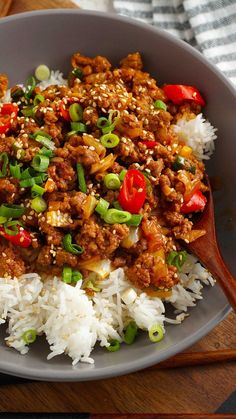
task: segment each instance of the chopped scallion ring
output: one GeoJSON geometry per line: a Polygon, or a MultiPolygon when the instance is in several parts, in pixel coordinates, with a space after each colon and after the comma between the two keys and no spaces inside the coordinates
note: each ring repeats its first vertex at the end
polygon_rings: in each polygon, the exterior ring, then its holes
{"type": "Polygon", "coordinates": [[[149,329],[148,333],[149,335],[149,339],[152,340],[150,341],[156,343],[161,341],[163,339],[164,335],[163,327],[161,325],[155,324],[149,329]]]}
{"type": "Polygon", "coordinates": [[[123,211],[115,209],[108,209],[103,218],[104,221],[109,224],[114,224],[118,223],[119,224],[128,222],[131,218],[131,213],[127,212],[128,211],[123,211]]]}
{"type": "Polygon", "coordinates": [[[44,212],[47,208],[47,204],[45,200],[40,196],[38,196],[33,199],[32,198],[31,204],[31,208],[38,213],[40,213],[44,212]]]}
{"type": "Polygon", "coordinates": [[[35,70],[35,77],[40,81],[45,81],[49,79],[51,73],[49,67],[44,64],[40,64],[35,70]]]}
{"type": "Polygon", "coordinates": [[[26,99],[30,99],[31,96],[34,89],[36,85],[36,81],[34,77],[32,76],[27,79],[25,85],[26,83],[26,87],[25,94],[26,99]]]}
{"type": "Polygon", "coordinates": [[[76,282],[75,283],[83,279],[83,278],[82,274],[78,271],[73,271],[72,274],[72,282],[76,282]]]}
{"type": "Polygon", "coordinates": [[[9,221],[4,223],[4,232],[9,235],[12,236],[16,236],[19,232],[19,221],[9,221]]]}
{"type": "Polygon", "coordinates": [[[34,98],[33,102],[34,106],[36,106],[43,102],[45,99],[43,95],[37,94],[34,98]]]}
{"type": "Polygon", "coordinates": [[[71,283],[72,277],[72,268],[68,266],[64,266],[63,268],[62,277],[63,282],[68,283],[68,284],[71,283]]]}
{"type": "Polygon", "coordinates": [[[33,159],[31,163],[31,165],[34,169],[36,171],[40,172],[44,172],[47,170],[50,161],[48,157],[44,155],[36,154],[33,159]]]}
{"type": "Polygon", "coordinates": [[[42,187],[36,184],[34,184],[31,189],[32,196],[34,197],[38,196],[42,196],[45,192],[45,189],[42,187]]]}
{"type": "Polygon", "coordinates": [[[77,170],[77,176],[78,178],[79,188],[81,192],[86,193],[87,191],[87,187],[86,183],[84,170],[82,164],[78,163],[77,164],[76,166],[77,170]]]}
{"type": "Polygon", "coordinates": [[[174,266],[180,271],[187,258],[187,253],[184,249],[183,251],[178,251],[180,252],[175,251],[171,251],[168,255],[167,257],[167,261],[168,265],[170,265],[174,266]]]}
{"type": "Polygon", "coordinates": [[[44,146],[52,151],[56,150],[54,149],[56,148],[54,143],[45,136],[39,135],[38,134],[35,138],[36,141],[39,142],[44,145],[44,146]]]}
{"type": "Polygon", "coordinates": [[[120,138],[115,134],[109,133],[104,135],[100,138],[100,140],[102,145],[107,148],[113,148],[117,146],[119,144],[120,140],[120,138]]]}
{"type": "Polygon", "coordinates": [[[23,341],[27,344],[30,344],[35,342],[37,335],[36,330],[34,329],[30,329],[26,331],[25,331],[23,335],[22,336],[23,341]]]}
{"type": "Polygon", "coordinates": [[[72,131],[80,132],[82,133],[86,133],[87,131],[87,127],[84,123],[80,122],[71,122],[71,127],[72,131]]]}
{"type": "Polygon", "coordinates": [[[25,212],[25,208],[19,205],[15,204],[2,204],[0,207],[0,216],[6,217],[7,219],[10,218],[18,218],[22,216],[25,212]]]}
{"type": "Polygon", "coordinates": [[[63,248],[70,253],[77,255],[79,255],[83,253],[84,252],[84,248],[81,246],[76,244],[72,244],[72,237],[69,233],[65,235],[63,239],[63,248]]]}
{"type": "Polygon", "coordinates": [[[13,178],[20,179],[21,177],[21,168],[19,164],[9,164],[10,173],[13,178]]]}
{"type": "Polygon", "coordinates": [[[107,350],[111,352],[115,352],[119,350],[120,348],[120,342],[118,340],[114,339],[110,339],[109,342],[110,345],[106,347],[107,350]]]}
{"type": "Polygon", "coordinates": [[[132,226],[139,226],[142,220],[143,216],[142,214],[132,214],[131,218],[128,222],[127,220],[127,225],[132,226]]]}
{"type": "Polygon", "coordinates": [[[117,174],[109,173],[105,175],[104,179],[104,183],[107,189],[116,190],[120,188],[121,183],[118,175],[117,174]]]}
{"type": "Polygon", "coordinates": [[[119,177],[119,179],[122,181],[124,181],[124,178],[127,172],[127,171],[128,170],[124,169],[120,172],[119,177]]]}
{"type": "Polygon", "coordinates": [[[136,337],[138,330],[138,328],[135,322],[136,321],[130,321],[130,322],[127,327],[124,334],[124,339],[125,343],[130,345],[131,344],[133,343],[136,337]]]}
{"type": "Polygon", "coordinates": [[[77,103],[74,103],[70,105],[69,110],[70,119],[74,122],[77,122],[82,120],[83,116],[83,109],[81,105],[77,103]]]}
{"type": "Polygon", "coordinates": [[[102,198],[101,197],[95,209],[95,211],[103,217],[104,217],[104,216],[108,209],[110,204],[108,204],[110,203],[102,198]]]}
{"type": "Polygon", "coordinates": [[[2,216],[0,216],[0,224],[4,224],[7,220],[7,218],[2,216]]]}
{"type": "Polygon", "coordinates": [[[2,167],[0,171],[0,178],[3,177],[5,177],[7,172],[7,166],[9,161],[8,154],[5,152],[4,152],[0,154],[0,163],[2,160],[2,167]]]}
{"type": "Polygon", "coordinates": [[[158,109],[161,109],[165,111],[167,110],[167,105],[161,100],[156,100],[154,103],[154,107],[158,109]]]}

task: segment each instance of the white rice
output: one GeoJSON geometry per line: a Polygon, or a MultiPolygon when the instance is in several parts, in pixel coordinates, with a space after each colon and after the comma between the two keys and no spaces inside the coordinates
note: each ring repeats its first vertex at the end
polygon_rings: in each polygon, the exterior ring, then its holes
{"type": "MultiPolygon", "coordinates": [[[[7,345],[17,350],[22,354],[27,354],[29,347],[22,338],[23,333],[33,328],[38,335],[44,334],[50,348],[47,360],[64,353],[71,357],[73,366],[80,362],[94,363],[90,355],[96,343],[103,347],[109,346],[109,339],[123,340],[123,330],[130,320],[134,320],[140,329],[147,331],[155,324],[161,325],[165,333],[165,323],[180,324],[188,314],[188,308],[196,305],[197,300],[201,299],[203,285],[214,285],[214,280],[206,269],[202,267],[194,256],[189,254],[179,276],[181,281],[173,287],[171,295],[163,301],[159,298],[149,296],[141,290],[137,289],[126,279],[123,268],[116,269],[100,282],[101,292],[97,292],[94,297],[89,297],[81,288],[82,280],[74,286],[66,284],[59,278],[44,280],[36,273],[26,274],[17,279],[0,278],[0,325],[7,321],[8,325],[6,341],[7,345]],[[174,319],[167,318],[165,314],[165,303],[170,303],[174,308],[174,319]],[[124,293],[132,295],[131,299],[124,298],[124,293]]],[[[190,121],[180,120],[173,127],[174,132],[188,145],[192,148],[198,159],[208,159],[214,150],[215,128],[200,115],[190,121]]],[[[44,89],[53,84],[62,85],[68,85],[62,74],[59,70],[51,72],[49,80],[41,82],[37,85],[44,89]]],[[[4,98],[4,102],[11,102],[10,89],[4,98]]],[[[106,271],[110,266],[110,261],[105,261],[106,271]]]]}
{"type": "Polygon", "coordinates": [[[206,120],[201,113],[196,116],[196,118],[190,120],[182,119],[178,120],[177,124],[172,126],[174,131],[181,140],[185,142],[188,146],[192,148],[195,155],[199,160],[209,159],[213,152],[215,148],[214,141],[217,137],[215,133],[218,130],[212,126],[209,121],[206,120]]]}
{"type": "Polygon", "coordinates": [[[0,323],[4,323],[8,318],[8,326],[6,343],[23,354],[27,353],[29,349],[22,338],[23,333],[30,329],[35,329],[38,335],[44,334],[49,344],[50,352],[47,358],[49,360],[55,356],[65,353],[71,357],[74,365],[80,362],[94,363],[90,355],[96,343],[103,347],[109,346],[109,339],[115,339],[122,341],[124,328],[130,320],[134,320],[139,328],[147,331],[155,324],[162,325],[165,333],[165,323],[180,323],[184,318],[189,307],[195,306],[198,299],[202,298],[203,283],[214,285],[214,281],[209,273],[200,264],[195,257],[188,255],[180,276],[180,283],[174,286],[172,295],[163,301],[159,298],[149,296],[141,290],[135,288],[125,277],[124,271],[121,267],[110,273],[109,277],[101,282],[101,292],[96,293],[94,297],[88,297],[81,288],[82,280],[74,286],[65,283],[59,278],[43,281],[37,273],[23,275],[18,279],[12,279],[0,278],[0,323]],[[132,303],[125,304],[122,299],[122,293],[128,289],[134,289],[136,297],[132,303]],[[165,317],[165,302],[171,303],[176,310],[176,318],[170,319],[165,317]]]}

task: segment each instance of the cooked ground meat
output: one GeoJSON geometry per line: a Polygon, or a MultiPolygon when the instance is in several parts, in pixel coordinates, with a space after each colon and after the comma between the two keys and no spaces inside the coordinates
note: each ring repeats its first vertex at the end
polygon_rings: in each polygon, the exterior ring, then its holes
{"type": "MultiPolygon", "coordinates": [[[[177,238],[188,237],[193,230],[193,224],[181,208],[195,190],[206,192],[207,188],[204,182],[204,166],[175,134],[173,126],[180,118],[191,119],[201,111],[199,105],[187,102],[175,105],[168,101],[164,91],[148,73],[143,71],[142,59],[138,52],[132,53],[121,60],[119,68],[113,68],[106,56],[87,57],[78,52],[71,59],[72,69],[68,77],[68,85],[55,85],[42,89],[36,85],[28,104],[23,91],[16,85],[11,90],[11,94],[19,93],[18,114],[12,116],[10,127],[0,134],[0,205],[19,205],[24,211],[19,218],[17,233],[21,239],[22,229],[28,230],[31,242],[28,248],[13,247],[9,239],[0,245],[0,275],[20,275],[35,268],[38,272],[61,275],[64,265],[81,271],[86,279],[90,272],[85,262],[90,259],[95,260],[110,259],[113,267],[126,267],[128,279],[136,286],[142,289],[156,287],[169,290],[179,280],[176,268],[167,264],[168,253],[173,250],[181,250],[177,238]],[[31,116],[24,116],[37,94],[43,96],[43,101],[35,105],[31,116]],[[83,252],[78,255],[73,253],[76,245],[82,246],[83,252]],[[72,246],[67,248],[63,239],[67,234],[72,246]],[[157,99],[166,103],[160,108],[156,103],[157,99]],[[112,176],[115,180],[113,184],[108,182],[112,176]],[[176,158],[182,165],[176,167],[176,158]],[[4,169],[4,159],[8,160],[4,169]],[[117,217],[126,217],[125,221],[117,217]]],[[[7,76],[0,74],[0,98],[7,89],[7,76]]],[[[0,233],[6,236],[4,228],[1,224],[0,233]]]]}

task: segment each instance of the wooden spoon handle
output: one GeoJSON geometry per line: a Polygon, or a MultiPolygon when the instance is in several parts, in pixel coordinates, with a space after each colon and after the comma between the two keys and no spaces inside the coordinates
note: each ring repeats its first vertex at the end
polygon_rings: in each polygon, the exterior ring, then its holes
{"type": "Polygon", "coordinates": [[[0,17],[2,17],[7,16],[7,15],[12,3],[12,0],[0,0],[0,17]]]}

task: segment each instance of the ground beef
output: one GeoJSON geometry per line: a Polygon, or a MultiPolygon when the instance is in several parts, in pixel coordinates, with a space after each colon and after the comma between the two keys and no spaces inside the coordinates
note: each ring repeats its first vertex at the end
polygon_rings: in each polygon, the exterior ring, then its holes
{"type": "MultiPolygon", "coordinates": [[[[53,259],[52,253],[52,249],[50,245],[47,245],[42,247],[38,256],[36,263],[37,269],[39,269],[39,271],[48,271],[48,266],[52,265],[53,259]]],[[[50,274],[50,272],[47,273],[50,274]]]]}
{"type": "Polygon", "coordinates": [[[71,190],[74,188],[77,176],[75,171],[69,162],[64,161],[60,161],[60,162],[50,165],[48,169],[48,173],[49,177],[53,180],[58,190],[63,191],[71,190]]]}
{"type": "Polygon", "coordinates": [[[125,224],[103,225],[99,225],[94,219],[90,219],[84,223],[79,234],[76,236],[76,240],[77,244],[83,246],[85,250],[81,257],[84,259],[88,259],[94,256],[98,256],[101,258],[105,258],[110,257],[113,253],[119,246],[121,242],[129,233],[129,228],[125,224]]]}
{"type": "Polygon", "coordinates": [[[48,244],[52,244],[57,246],[61,245],[64,235],[62,231],[59,228],[53,227],[47,223],[45,218],[46,217],[42,216],[38,218],[38,222],[40,231],[46,235],[46,239],[48,244]]]}
{"type": "Polygon", "coordinates": [[[72,267],[72,268],[76,268],[76,267],[78,263],[78,256],[72,254],[62,249],[58,249],[56,252],[55,259],[55,265],[61,267],[65,266],[63,265],[68,265],[72,267]]]}
{"type": "Polygon", "coordinates": [[[7,276],[14,277],[18,277],[24,274],[26,270],[25,268],[25,264],[20,255],[16,247],[14,247],[9,244],[1,243],[0,241],[0,277],[9,277],[7,276]]]}
{"type": "Polygon", "coordinates": [[[142,70],[143,65],[141,57],[139,52],[135,52],[137,53],[127,54],[129,55],[120,61],[120,66],[122,67],[131,68],[137,70],[142,70]]]}
{"type": "Polygon", "coordinates": [[[10,178],[11,179],[5,178],[0,178],[0,203],[4,203],[5,202],[9,204],[12,204],[16,202],[19,198],[19,183],[18,179],[10,178]]]}
{"type": "Polygon", "coordinates": [[[5,94],[8,87],[8,79],[6,75],[4,74],[0,74],[0,98],[2,98],[5,94]]]}

